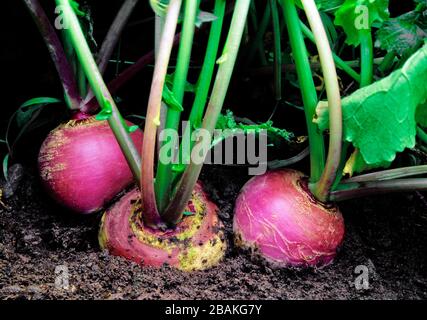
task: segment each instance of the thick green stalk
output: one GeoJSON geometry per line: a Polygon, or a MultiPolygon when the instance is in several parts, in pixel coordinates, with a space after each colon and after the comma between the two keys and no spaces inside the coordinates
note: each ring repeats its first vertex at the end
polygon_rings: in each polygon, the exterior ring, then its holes
{"type": "Polygon", "coordinates": [[[361,51],[361,78],[360,87],[364,87],[369,85],[372,83],[373,79],[374,53],[373,55],[373,43],[372,36],[370,28],[369,30],[365,30],[361,31],[361,43],[360,47],[361,51]]]}
{"type": "Polygon", "coordinates": [[[315,39],[324,78],[329,107],[329,115],[330,129],[328,154],[325,167],[321,177],[319,181],[311,185],[311,189],[314,195],[321,201],[327,201],[332,187],[334,183],[341,162],[342,142],[342,134],[343,130],[342,121],[342,110],[340,90],[334,61],[331,48],[319,13],[314,0],[301,0],[302,4],[315,39]]]}
{"type": "Polygon", "coordinates": [[[269,0],[272,14],[272,20],[274,39],[274,75],[275,95],[276,101],[280,101],[282,98],[282,61],[281,42],[281,38],[280,23],[279,14],[277,6],[277,0],[269,0]]]}
{"type": "Polygon", "coordinates": [[[412,179],[399,179],[379,181],[357,182],[343,184],[339,185],[338,190],[331,192],[330,200],[335,201],[342,201],[367,196],[395,192],[427,191],[427,178],[414,178],[412,179]]]}
{"type": "MultiPolygon", "coordinates": [[[[243,34],[250,3],[250,0],[236,0],[235,6],[231,23],[225,46],[221,57],[218,63],[220,64],[215,81],[211,96],[204,119],[202,129],[207,130],[211,137],[212,136],[226,96],[237,57],[243,34]]],[[[166,209],[163,217],[168,223],[175,224],[181,219],[183,211],[186,207],[203,166],[203,163],[196,163],[191,161],[178,184],[177,189],[172,200],[166,209]]],[[[197,141],[197,145],[201,144],[206,147],[209,146],[211,141],[206,141],[202,138],[197,141]]]]}
{"type": "Polygon", "coordinates": [[[299,83],[305,110],[306,121],[310,146],[311,173],[310,174],[311,182],[318,182],[323,172],[325,161],[325,153],[323,136],[319,131],[313,120],[318,101],[317,94],[310,66],[307,50],[304,42],[304,38],[301,29],[300,22],[296,6],[294,0],[282,0],[283,12],[287,26],[290,42],[298,76],[299,83]]]}
{"type": "MultiPolygon", "coordinates": [[[[172,91],[176,100],[181,104],[183,103],[187,78],[190,62],[192,47],[194,35],[195,23],[197,15],[198,4],[198,0],[185,0],[185,10],[181,41],[178,53],[177,64],[176,69],[174,74],[173,89],[172,91]]],[[[155,186],[157,201],[157,205],[160,212],[163,211],[170,199],[173,172],[172,169],[173,164],[159,161],[156,175],[155,186]]],[[[166,116],[165,129],[171,129],[178,132],[181,111],[169,108],[166,116]]],[[[168,143],[166,140],[164,144],[168,143]]]]}
{"type": "MultiPolygon", "coordinates": [[[[190,136],[194,129],[200,127],[202,121],[206,103],[208,96],[212,80],[219,47],[219,45],[223,23],[226,4],[226,0],[216,0],[215,3],[214,14],[217,18],[212,24],[209,37],[205,56],[202,69],[198,80],[195,99],[190,114],[189,119],[190,127],[189,125],[190,136]]],[[[183,149],[181,144],[180,151],[184,164],[189,163],[190,154],[189,154],[183,149]]],[[[188,132],[184,132],[184,137],[188,136],[188,132]]],[[[194,143],[191,142],[190,151],[194,143]]]]}
{"type": "Polygon", "coordinates": [[[127,127],[116,106],[114,101],[109,92],[97,67],[97,65],[90,50],[77,18],[68,0],[56,0],[57,4],[62,6],[64,18],[68,24],[66,31],[72,42],[79,61],[85,73],[91,87],[103,111],[110,114],[108,122],[123,152],[135,178],[139,183],[140,175],[140,170],[141,162],[139,154],[133,143],[128,131],[127,127]]]}
{"type": "Polygon", "coordinates": [[[154,183],[154,164],[157,136],[157,131],[160,124],[160,114],[162,99],[162,95],[169,62],[174,41],[174,37],[178,21],[182,0],[171,0],[168,7],[158,52],[156,59],[150,93],[148,104],[145,124],[143,145],[142,154],[141,185],[142,200],[144,208],[144,222],[153,227],[157,226],[161,221],[157,205],[154,183]]]}
{"type": "Polygon", "coordinates": [[[199,127],[201,124],[213,76],[214,69],[219,47],[219,45],[223,23],[226,4],[226,0],[216,0],[213,14],[218,18],[212,23],[202,69],[198,80],[195,99],[191,111],[189,118],[192,127],[199,127]]]}
{"type": "MultiPolygon", "coordinates": [[[[333,53],[333,57],[336,64],[338,68],[342,70],[359,83],[360,83],[361,79],[361,76],[346,62],[340,58],[337,54],[333,53]]],[[[313,34],[309,28],[303,23],[301,21],[301,27],[302,31],[307,38],[308,39],[312,42],[314,43],[314,38],[313,34]]]]}

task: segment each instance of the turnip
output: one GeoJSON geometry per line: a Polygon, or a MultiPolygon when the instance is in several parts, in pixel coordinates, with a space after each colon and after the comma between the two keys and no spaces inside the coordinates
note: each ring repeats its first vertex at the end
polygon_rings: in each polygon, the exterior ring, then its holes
{"type": "Polygon", "coordinates": [[[89,213],[99,210],[119,192],[134,181],[132,172],[137,175],[140,164],[140,150],[142,142],[142,131],[132,124],[123,120],[102,78],[108,60],[123,28],[138,0],[126,0],[108,33],[99,53],[99,70],[88,47],[84,45],[86,40],[82,30],[77,34],[64,33],[64,48],[41,6],[37,0],[24,0],[43,37],[59,75],[65,94],[65,101],[71,112],[72,120],[58,127],[49,134],[41,148],[39,156],[39,164],[40,174],[43,184],[56,201],[74,211],[82,213],[89,213]],[[98,104],[95,108],[91,102],[94,93],[98,104]],[[91,115],[97,111],[99,105],[101,112],[96,118],[91,115]],[[79,68],[78,72],[71,67],[71,62],[79,68]],[[88,81],[93,91],[87,92],[88,81]]]}
{"type": "MultiPolygon", "coordinates": [[[[312,31],[307,28],[299,18],[296,5],[293,0],[282,0],[283,14],[285,18],[304,105],[310,146],[311,169],[310,178],[295,170],[283,170],[268,172],[249,181],[243,188],[236,202],[234,220],[235,241],[237,245],[250,249],[267,261],[280,267],[293,266],[301,267],[326,265],[332,262],[343,240],[344,234],[344,223],[342,215],[334,202],[372,194],[410,190],[427,190],[427,179],[397,179],[408,176],[427,172],[426,166],[403,168],[363,175],[342,181],[345,165],[352,166],[364,164],[364,160],[357,151],[348,159],[346,155],[350,140],[347,132],[347,141],[343,142],[343,120],[340,93],[334,60],[342,67],[344,62],[333,54],[319,13],[313,0],[300,0],[312,31]],[[328,102],[323,104],[328,112],[329,136],[328,152],[326,160],[324,137],[314,121],[318,99],[303,34],[316,43],[324,78],[328,102]],[[359,156],[359,164],[355,164],[354,156],[359,156]]],[[[362,45],[362,68],[360,76],[347,65],[342,69],[364,86],[369,86],[372,80],[372,41],[370,31],[361,30],[359,35],[362,45]]],[[[354,114],[347,114],[344,120],[352,119],[353,130],[359,130],[351,136],[363,136],[365,129],[357,115],[363,114],[365,121],[369,122],[367,112],[371,118],[375,112],[371,109],[365,110],[368,101],[377,106],[379,99],[369,100],[372,89],[358,95],[362,100],[352,104],[354,114]]],[[[406,68],[402,79],[407,80],[407,76],[410,72],[406,68]]],[[[383,83],[376,92],[381,91],[387,92],[383,83]]],[[[397,126],[401,125],[401,119],[395,114],[394,122],[399,118],[397,126]]],[[[370,134],[375,135],[375,128],[365,126],[371,130],[370,134]]],[[[386,127],[387,134],[392,131],[390,127],[386,127]]],[[[380,105],[379,110],[388,109],[380,105]]],[[[354,23],[346,20],[345,25],[354,23]]],[[[390,79],[397,79],[394,74],[390,79]]],[[[391,88],[397,81],[392,81],[391,88]]],[[[318,110],[323,106],[320,102],[318,110]]],[[[377,136],[371,140],[379,140],[377,136]]],[[[376,163],[378,167],[383,165],[376,163]]]]}
{"type": "Polygon", "coordinates": [[[308,178],[303,176],[300,172],[292,170],[269,171],[265,175],[255,177],[245,184],[236,202],[235,208],[234,229],[236,240],[239,245],[252,249],[273,264],[280,266],[305,266],[329,264],[335,256],[336,250],[342,242],[344,234],[344,223],[342,215],[335,205],[324,205],[316,200],[308,189],[308,178]]]}
{"type": "Polygon", "coordinates": [[[174,229],[156,230],[144,225],[142,217],[144,212],[141,206],[140,192],[136,188],[128,193],[110,209],[106,213],[103,218],[99,240],[102,248],[108,249],[112,254],[124,257],[142,265],[160,267],[166,264],[184,271],[200,270],[216,265],[221,259],[226,246],[222,225],[217,216],[217,207],[207,197],[200,184],[197,184],[185,210],[187,214],[184,219],[177,223],[174,229]]]}
{"type": "MultiPolygon", "coordinates": [[[[178,164],[162,162],[162,156],[155,164],[155,153],[162,142],[158,140],[158,128],[178,129],[183,104],[196,18],[199,1],[189,0],[185,2],[184,18],[173,86],[170,94],[174,97],[174,105],[168,105],[168,109],[162,109],[162,96],[176,28],[180,13],[182,0],[171,0],[167,6],[160,4],[156,10],[164,15],[160,22],[162,33],[156,32],[159,47],[157,54],[144,131],[140,191],[134,190],[127,194],[105,213],[99,236],[102,247],[115,255],[123,256],[142,265],[158,267],[165,264],[187,271],[203,269],[217,264],[224,255],[226,244],[215,205],[209,201],[197,179],[204,162],[196,162],[188,155],[183,155],[183,159],[190,158],[190,164],[178,164]]],[[[212,24],[205,59],[200,76],[193,106],[190,113],[191,130],[204,129],[211,137],[222,108],[230,81],[243,33],[250,0],[240,0],[236,2],[227,40],[206,111],[205,106],[210,88],[217,56],[226,2],[222,0],[216,0],[214,14],[217,18],[212,24]]],[[[192,147],[207,143],[206,141],[198,140],[192,147]]],[[[152,5],[158,3],[153,0],[152,5]]]]}
{"type": "MultiPolygon", "coordinates": [[[[133,176],[107,121],[98,121],[93,116],[86,119],[72,120],[59,126],[49,134],[41,147],[38,160],[41,180],[46,189],[58,203],[76,212],[87,213],[98,211],[116,195],[127,186],[133,182],[133,176]]],[[[130,135],[137,146],[142,146],[142,130],[137,130],[130,135]]],[[[134,125],[128,122],[129,127],[134,125]]]]}

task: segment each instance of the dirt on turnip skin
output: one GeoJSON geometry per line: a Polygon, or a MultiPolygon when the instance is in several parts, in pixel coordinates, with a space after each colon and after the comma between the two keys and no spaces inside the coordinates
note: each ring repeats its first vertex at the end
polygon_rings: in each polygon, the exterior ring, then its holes
{"type": "Polygon", "coordinates": [[[230,244],[225,260],[219,266],[206,271],[185,273],[166,267],[161,269],[145,268],[119,258],[110,256],[100,251],[97,240],[100,214],[92,216],[78,216],[67,213],[48,198],[33,175],[27,172],[16,194],[11,198],[4,201],[11,208],[7,210],[0,206],[0,299],[9,299],[210,299],[402,299],[427,299],[427,208],[425,200],[416,194],[386,196],[353,201],[339,205],[346,221],[346,238],[334,264],[323,269],[313,270],[274,270],[250,259],[247,255],[236,250],[230,241],[232,237],[232,214],[235,199],[240,189],[248,179],[246,169],[206,166],[202,178],[207,191],[220,208],[220,217],[226,225],[226,234],[230,244]],[[359,290],[355,288],[356,275],[354,269],[363,264],[369,271],[369,290],[359,290]],[[55,280],[61,285],[66,270],[69,275],[69,290],[56,289],[55,280]]]}

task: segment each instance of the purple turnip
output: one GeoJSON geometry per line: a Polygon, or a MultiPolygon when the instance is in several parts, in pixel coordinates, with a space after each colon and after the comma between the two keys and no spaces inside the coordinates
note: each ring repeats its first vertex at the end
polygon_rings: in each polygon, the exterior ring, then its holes
{"type": "MultiPolygon", "coordinates": [[[[57,202],[73,211],[83,213],[91,213],[99,210],[123,189],[134,181],[132,173],[107,121],[97,121],[93,116],[85,119],[71,120],[52,131],[45,140],[40,151],[38,161],[41,180],[46,189],[57,202]]],[[[142,130],[137,130],[130,135],[136,146],[141,146],[143,137],[142,130]]],[[[133,125],[129,121],[127,125],[133,125]]]]}
{"type": "Polygon", "coordinates": [[[252,178],[243,188],[237,200],[235,208],[234,229],[237,244],[243,247],[252,249],[268,261],[280,267],[291,266],[317,266],[331,263],[344,237],[344,222],[341,214],[336,206],[327,206],[315,199],[310,192],[307,185],[308,180],[302,173],[292,170],[281,170],[269,172],[263,175],[252,178]]]}

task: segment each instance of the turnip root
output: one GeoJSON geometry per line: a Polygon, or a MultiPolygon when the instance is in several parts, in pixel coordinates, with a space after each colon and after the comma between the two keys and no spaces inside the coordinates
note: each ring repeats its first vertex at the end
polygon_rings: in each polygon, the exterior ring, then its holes
{"type": "Polygon", "coordinates": [[[234,220],[234,228],[236,243],[240,246],[251,249],[272,264],[280,267],[299,266],[317,266],[326,265],[332,262],[336,254],[337,249],[343,241],[344,233],[344,222],[341,214],[337,207],[320,203],[311,195],[307,185],[308,180],[302,173],[292,170],[270,171],[263,175],[252,178],[243,188],[236,202],[234,220]]]}
{"type": "MultiPolygon", "coordinates": [[[[109,126],[107,121],[98,121],[93,117],[73,120],[61,125],[51,132],[45,140],[41,148],[38,160],[40,176],[45,188],[58,203],[76,212],[83,213],[91,213],[99,210],[123,189],[134,181],[131,171],[109,126]]],[[[141,148],[143,135],[141,130],[137,130],[130,135],[138,148],[141,148]]],[[[133,125],[129,121],[127,125],[133,125]]]]}
{"type": "Polygon", "coordinates": [[[172,229],[156,230],[144,225],[143,220],[143,210],[140,199],[140,192],[136,189],[129,192],[110,209],[104,215],[99,235],[99,241],[102,247],[114,255],[124,257],[144,266],[160,267],[166,264],[184,271],[202,270],[215,265],[222,259],[226,248],[226,243],[221,223],[217,215],[217,207],[207,197],[200,184],[197,184],[193,192],[192,197],[187,206],[183,219],[172,229]]]}

